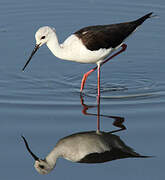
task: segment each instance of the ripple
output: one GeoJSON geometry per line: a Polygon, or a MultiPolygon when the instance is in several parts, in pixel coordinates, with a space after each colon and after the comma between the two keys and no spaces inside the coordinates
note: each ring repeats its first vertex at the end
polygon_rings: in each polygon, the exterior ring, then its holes
{"type": "MultiPolygon", "coordinates": [[[[80,88],[81,80],[82,76],[76,70],[68,74],[50,74],[45,77],[45,75],[25,73],[4,73],[4,76],[0,78],[1,87],[0,88],[1,94],[4,98],[9,99],[9,97],[15,99],[23,98],[25,101],[29,99],[33,102],[33,99],[38,100],[48,100],[50,101],[63,99],[61,100],[65,101],[71,99],[75,101],[80,92],[80,88]],[[8,98],[5,96],[9,96],[8,98]]],[[[101,79],[101,98],[107,100],[105,99],[122,100],[133,100],[148,99],[159,98],[161,102],[164,99],[161,97],[165,96],[165,84],[163,81],[162,83],[152,79],[153,78],[145,78],[145,74],[136,73],[129,75],[128,73],[124,75],[120,73],[115,75],[109,80],[107,75],[103,78],[105,79],[101,79]]],[[[84,95],[90,97],[95,98],[97,95],[97,84],[95,75],[89,78],[86,83],[83,91],[84,95]]]]}
{"type": "MultiPolygon", "coordinates": [[[[160,83],[156,81],[151,78],[145,78],[145,74],[140,73],[142,74],[137,73],[131,74],[131,76],[128,74],[123,75],[119,73],[112,78],[110,80],[106,77],[103,79],[101,79],[101,98],[104,99],[112,99],[116,100],[123,99],[128,99],[132,100],[139,99],[147,99],[159,97],[160,98],[165,95],[165,85],[164,83],[160,83]]],[[[56,83],[61,85],[62,91],[62,93],[68,94],[79,94],[80,90],[81,77],[80,75],[75,73],[75,72],[70,73],[72,74],[67,74],[63,76],[58,78],[56,81],[56,83]]],[[[96,97],[97,95],[97,84],[96,79],[92,77],[87,80],[87,81],[84,88],[83,93],[85,96],[92,97],[96,97]]]]}
{"type": "MultiPolygon", "coordinates": [[[[111,80],[111,82],[104,82],[106,81],[101,82],[101,90],[100,88],[101,94],[101,98],[104,99],[138,99],[142,98],[144,99],[151,98],[160,97],[165,95],[165,85],[162,86],[155,81],[154,81],[151,79],[139,78],[139,76],[136,77],[136,79],[134,75],[134,77],[130,79],[125,79],[121,80],[119,79],[111,80]],[[115,83],[112,81],[115,81],[119,83],[115,83]]],[[[90,84],[87,89],[84,90],[84,95],[91,97],[96,97],[97,95],[97,88],[96,84],[90,84]]]]}

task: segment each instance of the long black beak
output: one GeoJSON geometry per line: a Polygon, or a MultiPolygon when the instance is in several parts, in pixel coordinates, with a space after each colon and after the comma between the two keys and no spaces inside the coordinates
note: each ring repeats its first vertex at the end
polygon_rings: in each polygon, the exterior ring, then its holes
{"type": "Polygon", "coordinates": [[[35,161],[39,160],[39,159],[30,149],[26,140],[24,136],[21,136],[23,139],[26,147],[29,153],[31,154],[35,161]]]}
{"type": "Polygon", "coordinates": [[[24,66],[22,70],[23,71],[24,71],[26,67],[29,63],[35,53],[36,53],[40,46],[40,44],[36,44],[28,60],[24,66]]]}

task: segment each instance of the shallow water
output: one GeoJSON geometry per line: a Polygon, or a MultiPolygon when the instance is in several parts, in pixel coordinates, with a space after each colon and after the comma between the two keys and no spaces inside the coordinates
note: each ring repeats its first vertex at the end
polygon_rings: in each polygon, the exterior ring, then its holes
{"type": "Polygon", "coordinates": [[[51,179],[98,179],[102,178],[107,179],[148,179],[152,180],[164,178],[164,162],[165,158],[164,151],[165,123],[164,118],[165,114],[164,109],[165,108],[164,53],[165,1],[160,1],[146,0],[134,2],[128,0],[115,2],[94,0],[77,1],[73,0],[69,1],[44,1],[12,2],[8,1],[0,1],[0,32],[1,44],[0,48],[1,55],[0,78],[0,114],[1,118],[0,135],[1,151],[0,155],[1,163],[1,169],[0,178],[5,180],[12,179],[40,179],[44,178],[51,179]],[[155,157],[147,159],[127,159],[112,161],[107,163],[94,165],[73,163],[62,159],[59,160],[55,169],[49,175],[45,176],[39,175],[35,170],[33,166],[33,161],[27,152],[21,138],[22,133],[28,140],[31,148],[39,157],[44,158],[52,149],[59,139],[73,133],[87,131],[95,130],[97,117],[96,96],[97,89],[96,84],[96,73],[94,73],[88,78],[84,92],[84,104],[94,107],[88,109],[88,116],[82,113],[83,107],[81,103],[79,91],[82,75],[92,67],[93,65],[81,64],[59,60],[50,53],[47,47],[42,47],[37,53],[27,68],[25,72],[20,71],[35,45],[34,34],[38,27],[45,25],[55,26],[60,42],[73,32],[84,26],[96,24],[104,24],[128,21],[135,19],[151,11],[155,12],[160,17],[147,20],[127,42],[128,47],[127,51],[117,57],[113,60],[102,67],[101,78],[101,129],[104,131],[111,131],[119,128],[113,126],[114,116],[123,118],[126,130],[116,133],[123,141],[137,152],[143,155],[149,155],[155,157]]]}

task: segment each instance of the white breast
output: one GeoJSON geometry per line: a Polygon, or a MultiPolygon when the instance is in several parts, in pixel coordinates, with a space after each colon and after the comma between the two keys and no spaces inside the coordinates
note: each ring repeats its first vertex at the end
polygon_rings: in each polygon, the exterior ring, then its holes
{"type": "Polygon", "coordinates": [[[113,50],[112,48],[106,49],[100,49],[96,51],[92,51],[87,49],[83,44],[81,40],[81,39],[74,35],[72,35],[68,37],[61,46],[63,49],[63,53],[60,58],[63,59],[69,60],[82,63],[96,63],[101,60],[103,60],[108,56],[110,55],[113,50]]]}

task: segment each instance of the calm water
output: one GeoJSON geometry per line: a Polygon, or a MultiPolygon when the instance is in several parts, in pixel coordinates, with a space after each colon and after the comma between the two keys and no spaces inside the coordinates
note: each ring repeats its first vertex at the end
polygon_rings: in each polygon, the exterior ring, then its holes
{"type": "MultiPolygon", "coordinates": [[[[43,179],[101,179],[144,179],[148,179],[152,180],[165,178],[164,167],[165,158],[164,151],[165,123],[164,119],[165,113],[165,90],[164,71],[165,67],[164,58],[164,52],[165,2],[160,0],[156,1],[152,0],[140,0],[136,3],[129,0],[122,1],[94,0],[48,1],[24,1],[17,0],[17,2],[7,0],[0,2],[0,37],[1,41],[0,50],[1,55],[0,74],[0,149],[1,170],[0,178],[5,180],[16,179],[32,180],[43,179]],[[59,139],[70,134],[78,132],[96,130],[96,115],[85,115],[82,113],[83,107],[80,100],[79,91],[82,75],[94,66],[63,61],[56,58],[51,54],[46,46],[41,48],[35,56],[25,72],[20,71],[31,52],[35,44],[34,35],[35,31],[41,26],[46,25],[54,26],[61,42],[69,35],[81,27],[94,24],[103,24],[114,23],[133,20],[153,10],[160,17],[147,20],[143,25],[127,42],[128,47],[127,51],[117,57],[102,68],[101,91],[102,96],[101,101],[101,128],[104,132],[118,129],[112,125],[114,120],[112,117],[107,118],[106,116],[115,116],[124,118],[127,130],[116,133],[123,141],[137,152],[143,155],[151,155],[156,157],[148,159],[127,159],[112,161],[107,163],[94,165],[73,163],[62,159],[59,160],[55,169],[48,175],[44,176],[37,173],[33,166],[33,161],[27,152],[20,136],[23,134],[28,140],[32,149],[39,157],[44,158],[52,149],[59,139]]],[[[89,78],[85,87],[84,104],[91,106],[96,106],[96,73],[93,73],[89,78]]],[[[87,109],[89,114],[97,114],[97,107],[87,109]]]]}

